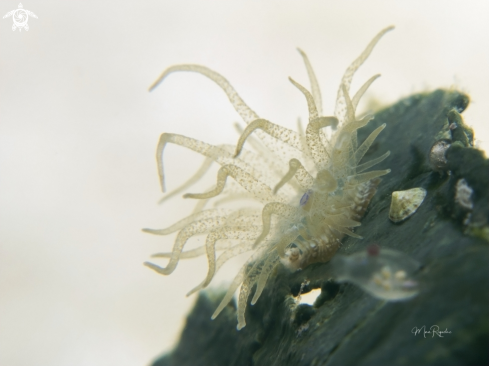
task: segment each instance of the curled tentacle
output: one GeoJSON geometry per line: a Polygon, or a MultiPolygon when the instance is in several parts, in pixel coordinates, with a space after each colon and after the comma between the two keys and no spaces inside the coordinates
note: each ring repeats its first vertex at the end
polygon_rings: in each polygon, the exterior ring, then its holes
{"type": "Polygon", "coordinates": [[[301,187],[305,189],[309,189],[313,186],[314,182],[313,178],[302,165],[299,160],[295,159],[291,159],[289,162],[289,170],[287,173],[275,187],[274,186],[273,194],[276,194],[278,190],[288,182],[294,177],[298,180],[301,187]]]}
{"type": "Polygon", "coordinates": [[[259,128],[271,136],[299,150],[302,148],[300,136],[296,132],[286,128],[282,127],[264,119],[257,119],[249,124],[245,129],[240,137],[236,147],[236,149],[234,157],[236,157],[240,154],[244,144],[249,135],[259,128]]]}
{"type": "Polygon", "coordinates": [[[323,128],[328,127],[332,127],[334,130],[338,124],[338,120],[336,117],[332,116],[322,116],[324,117],[319,117],[311,121],[310,121],[309,125],[312,129],[317,131],[323,128]]]}
{"type": "Polygon", "coordinates": [[[328,126],[332,126],[336,124],[336,117],[322,117],[318,118],[318,112],[313,98],[309,91],[289,77],[289,79],[292,83],[295,86],[303,93],[307,101],[309,112],[309,123],[306,129],[306,141],[315,163],[318,168],[321,169],[326,165],[328,156],[320,138],[319,129],[320,128],[328,126]]]}
{"type": "Polygon", "coordinates": [[[168,264],[165,268],[159,266],[149,262],[144,262],[144,265],[163,275],[169,275],[174,271],[180,258],[180,255],[187,240],[191,237],[198,234],[208,233],[222,226],[226,223],[226,217],[216,217],[214,218],[201,220],[194,222],[187,226],[178,233],[172,252],[172,255],[168,264]]]}
{"type": "Polygon", "coordinates": [[[236,166],[247,173],[251,174],[254,170],[249,164],[239,159],[234,159],[231,154],[231,153],[226,150],[225,146],[220,147],[205,143],[201,141],[184,136],[176,134],[163,133],[160,137],[156,154],[158,165],[158,172],[160,179],[160,181],[163,191],[165,191],[165,181],[163,163],[163,154],[166,144],[171,143],[185,147],[207,157],[208,157],[215,161],[221,165],[231,165],[236,166]]]}
{"type": "Polygon", "coordinates": [[[203,177],[203,176],[209,169],[213,162],[213,159],[209,158],[206,158],[202,165],[196,173],[184,183],[179,187],[165,195],[164,197],[160,199],[158,203],[161,204],[166,201],[170,198],[180,193],[186,189],[194,184],[203,177]]]}
{"type": "Polygon", "coordinates": [[[207,193],[197,194],[188,194],[184,195],[184,198],[190,198],[205,199],[214,197],[220,194],[223,190],[228,176],[230,176],[241,186],[248,191],[254,194],[255,197],[261,201],[267,202],[276,200],[278,198],[273,198],[272,190],[268,186],[256,179],[251,175],[240,168],[232,164],[228,164],[220,168],[218,172],[216,188],[207,193]]]}
{"type": "Polygon", "coordinates": [[[221,164],[226,164],[226,158],[231,159],[231,154],[224,150],[215,146],[184,136],[176,134],[164,133],[160,136],[157,148],[156,157],[158,165],[158,172],[163,193],[166,192],[163,163],[163,153],[167,143],[173,143],[190,149],[210,158],[215,161],[221,164]]]}
{"type": "MultiPolygon", "coordinates": [[[[247,139],[248,142],[258,154],[266,156],[269,160],[275,158],[271,151],[266,148],[259,140],[254,138],[250,135],[247,139]]],[[[243,133],[245,128],[244,128],[237,122],[233,124],[240,137],[243,133]]]]}
{"type": "MultiPolygon", "coordinates": [[[[240,270],[229,287],[226,294],[210,319],[215,319],[229,302],[232,300],[234,293],[239,286],[244,281],[247,276],[257,265],[257,260],[262,252],[258,251],[252,254],[240,270]]],[[[243,312],[244,315],[244,309],[243,312]]]]}
{"type": "Polygon", "coordinates": [[[151,91],[155,88],[170,74],[174,72],[185,71],[195,72],[207,77],[213,81],[219,86],[221,87],[228,97],[231,103],[243,120],[248,123],[260,117],[246,104],[231,85],[228,80],[218,73],[204,66],[192,64],[182,64],[173,66],[165,70],[155,82],[150,86],[149,91],[151,91]]]}
{"type": "Polygon", "coordinates": [[[308,105],[309,117],[309,121],[311,121],[317,118],[318,117],[318,113],[316,105],[313,97],[307,89],[305,88],[300,84],[295,81],[290,77],[289,76],[289,81],[295,86],[303,93],[306,98],[307,103],[308,105]]]}
{"type": "Polygon", "coordinates": [[[262,232],[259,237],[255,240],[254,247],[255,247],[269,234],[271,225],[271,218],[272,214],[277,215],[289,220],[293,220],[298,213],[298,209],[294,207],[282,203],[276,202],[272,202],[265,205],[263,209],[262,214],[263,227],[262,232]]]}
{"type": "Polygon", "coordinates": [[[204,281],[189,292],[186,296],[189,296],[199,290],[206,287],[211,281],[218,268],[216,265],[216,241],[223,239],[235,239],[248,240],[250,241],[255,240],[259,232],[259,227],[252,227],[227,227],[211,233],[207,236],[205,245],[208,261],[208,273],[204,281]]]}

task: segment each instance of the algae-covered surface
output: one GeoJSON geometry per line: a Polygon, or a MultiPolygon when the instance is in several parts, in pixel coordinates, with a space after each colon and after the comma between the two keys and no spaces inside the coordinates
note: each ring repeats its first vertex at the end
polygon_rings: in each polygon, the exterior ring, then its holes
{"type": "Polygon", "coordinates": [[[469,103],[468,96],[456,91],[438,90],[432,93],[411,96],[376,114],[375,119],[359,132],[359,142],[383,122],[388,125],[367,154],[373,156],[390,149],[391,155],[379,165],[379,169],[391,168],[392,172],[383,179],[357,232],[363,239],[345,238],[338,254],[349,254],[364,250],[370,243],[404,252],[423,264],[416,276],[420,288],[418,296],[405,301],[387,301],[374,298],[356,286],[348,283],[336,284],[330,263],[313,264],[302,271],[291,274],[280,268],[274,273],[259,301],[246,309],[247,326],[240,331],[236,330],[235,310],[231,303],[214,322],[210,318],[220,300],[220,296],[202,293],[189,316],[178,345],[172,352],[155,361],[153,366],[299,365],[489,365],[489,256],[488,233],[489,211],[489,162],[480,151],[472,147],[472,132],[463,122],[460,115],[469,103]],[[393,223],[388,216],[392,192],[416,187],[426,188],[427,195],[423,203],[412,217],[400,223],[393,223]],[[445,154],[446,168],[434,172],[430,159],[431,147],[441,139],[446,139],[450,146],[445,154]],[[312,307],[306,304],[296,305],[294,299],[305,280],[310,282],[303,287],[303,293],[321,287],[321,294],[312,307]],[[470,209],[456,200],[459,183],[463,178],[470,191],[470,209]]]}

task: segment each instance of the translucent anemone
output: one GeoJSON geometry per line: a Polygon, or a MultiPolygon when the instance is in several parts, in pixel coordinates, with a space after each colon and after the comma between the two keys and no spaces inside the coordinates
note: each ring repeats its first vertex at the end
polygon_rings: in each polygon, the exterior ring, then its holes
{"type": "Polygon", "coordinates": [[[170,258],[166,268],[146,261],[145,265],[163,275],[169,275],[174,271],[180,259],[206,255],[208,260],[208,274],[200,284],[190,291],[189,295],[209,285],[215,274],[226,261],[242,253],[249,252],[250,256],[232,282],[227,293],[213,315],[213,320],[231,300],[240,285],[237,315],[239,329],[245,326],[245,310],[249,296],[256,285],[251,304],[255,304],[264,289],[269,277],[277,266],[282,265],[294,272],[316,262],[327,262],[333,257],[345,235],[361,239],[355,231],[382,177],[391,170],[368,170],[385,159],[390,152],[364,162],[363,157],[385,125],[378,127],[360,144],[357,138],[357,130],[367,125],[373,116],[368,114],[357,119],[356,108],[361,98],[378,75],[373,76],[350,98],[350,86],[354,74],[367,58],[380,38],[394,27],[388,27],[379,33],[356,60],[346,69],[338,91],[334,116],[323,116],[320,88],[306,53],[299,50],[305,64],[311,86],[310,91],[292,79],[289,80],[304,96],[308,107],[309,119],[305,132],[299,123],[298,131],[287,129],[260,117],[245,103],[225,78],[207,67],[196,65],[177,65],[166,69],[150,89],[156,88],[169,74],[179,71],[191,71],[206,76],[221,87],[247,126],[242,131],[236,146],[228,145],[215,146],[183,135],[164,133],[160,136],[156,155],[161,186],[165,192],[165,177],[163,165],[163,153],[166,146],[171,143],[183,146],[207,157],[203,165],[190,180],[164,198],[177,194],[198,181],[208,170],[212,163],[220,164],[215,188],[205,193],[187,193],[183,197],[201,200],[192,214],[166,229],[143,229],[148,233],[163,235],[178,232],[172,251],[152,256],[170,258]],[[221,203],[245,198],[254,200],[262,206],[245,206],[232,210],[218,207],[221,203]],[[207,234],[204,246],[184,252],[184,247],[191,236],[207,234]],[[217,198],[213,209],[204,209],[207,202],[217,198]]]}

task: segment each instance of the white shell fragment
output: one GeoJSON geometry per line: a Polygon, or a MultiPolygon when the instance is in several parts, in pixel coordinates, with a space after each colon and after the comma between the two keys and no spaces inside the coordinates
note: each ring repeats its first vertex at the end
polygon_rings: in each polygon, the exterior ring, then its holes
{"type": "Polygon", "coordinates": [[[427,192],[424,188],[417,187],[419,188],[415,188],[403,191],[396,191],[392,193],[392,197],[389,215],[390,220],[396,223],[400,222],[408,218],[414,214],[420,206],[426,196],[427,192]]]}
{"type": "Polygon", "coordinates": [[[340,255],[336,255],[332,261],[333,270],[336,277],[336,282],[350,282],[360,287],[371,295],[377,298],[390,301],[401,300],[407,300],[417,295],[419,291],[418,283],[414,280],[413,275],[420,267],[420,263],[409,256],[399,251],[391,249],[380,249],[378,252],[371,254],[368,249],[365,251],[358,252],[348,256],[340,255]]]}
{"type": "Polygon", "coordinates": [[[471,198],[473,191],[467,183],[465,179],[461,179],[457,181],[456,185],[455,200],[460,206],[466,210],[472,210],[473,208],[473,203],[471,198]]]}

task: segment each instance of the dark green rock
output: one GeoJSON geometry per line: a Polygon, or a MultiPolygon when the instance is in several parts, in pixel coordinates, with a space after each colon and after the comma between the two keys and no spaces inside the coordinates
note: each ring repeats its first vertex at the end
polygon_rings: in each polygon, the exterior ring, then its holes
{"type": "MultiPolygon", "coordinates": [[[[211,316],[221,298],[215,298],[207,292],[199,295],[194,309],[189,315],[179,343],[172,353],[161,358],[152,365],[156,366],[175,365],[184,366],[207,365],[231,365],[234,360],[234,353],[228,351],[234,348],[238,340],[239,333],[236,331],[235,320],[236,320],[234,303],[223,310],[219,317],[214,321],[210,320],[211,316]]],[[[251,354],[246,362],[251,363],[251,354]]]]}
{"type": "Polygon", "coordinates": [[[358,134],[360,142],[375,128],[384,123],[388,124],[367,154],[375,158],[390,149],[391,155],[377,168],[393,170],[382,181],[357,232],[365,239],[345,238],[338,253],[349,254],[365,249],[368,244],[376,243],[382,248],[391,248],[407,253],[424,265],[415,278],[421,283],[420,295],[408,301],[390,302],[375,299],[352,284],[335,284],[329,263],[315,264],[302,271],[291,274],[280,268],[274,274],[256,305],[247,307],[245,328],[237,332],[234,308],[230,305],[214,322],[209,319],[221,299],[201,293],[195,307],[189,316],[179,343],[174,351],[155,362],[153,366],[174,365],[226,366],[268,365],[489,365],[489,250],[488,243],[489,199],[489,163],[481,152],[470,147],[474,135],[458,116],[468,105],[468,97],[456,91],[438,90],[430,94],[414,95],[376,114],[376,118],[358,134]],[[424,202],[412,217],[396,225],[387,218],[392,192],[422,186],[428,192],[424,202]],[[431,146],[438,140],[447,138],[453,143],[446,153],[448,172],[433,172],[429,159],[431,146]],[[303,305],[295,308],[293,300],[305,279],[311,281],[302,291],[321,288],[321,294],[313,306],[303,305]],[[467,210],[455,202],[456,183],[463,178],[472,190],[473,210],[467,210]],[[438,326],[440,331],[446,330],[451,333],[423,334],[433,326],[438,326]],[[448,126],[457,121],[460,128],[455,135],[448,126]],[[422,329],[420,335],[412,333],[415,328],[422,329]]]}

